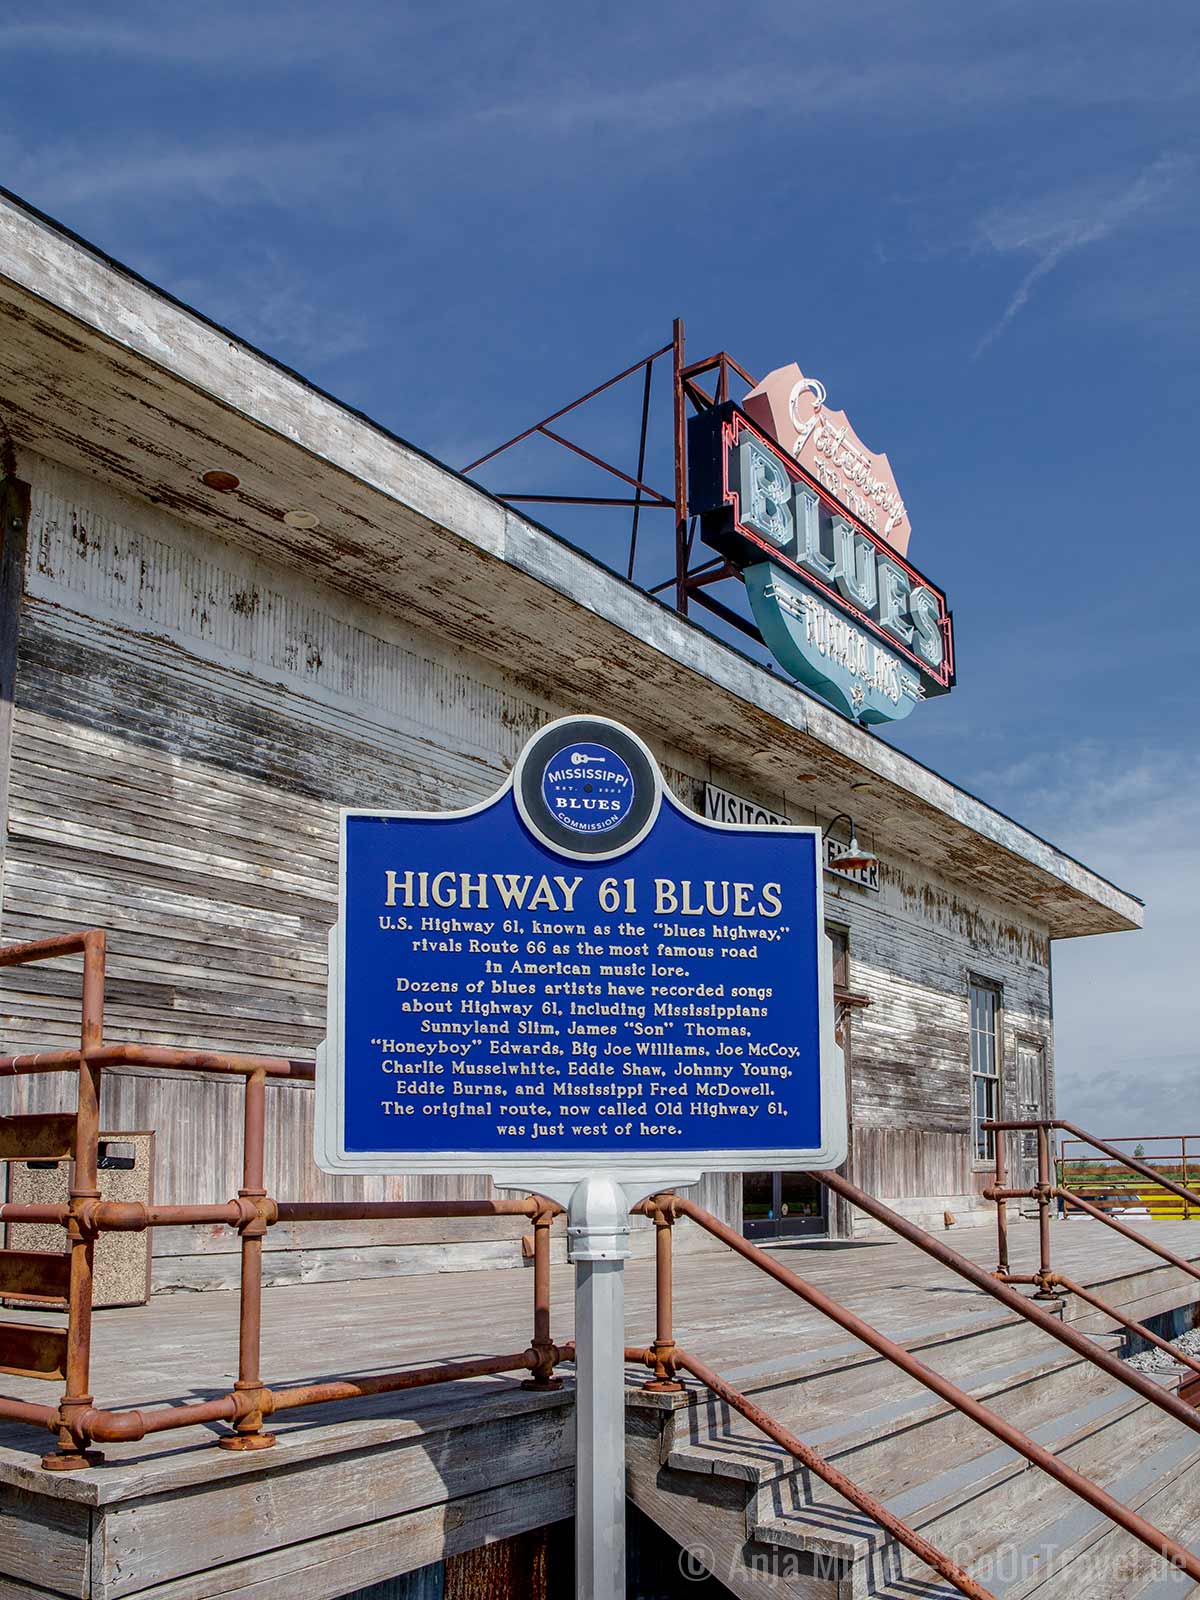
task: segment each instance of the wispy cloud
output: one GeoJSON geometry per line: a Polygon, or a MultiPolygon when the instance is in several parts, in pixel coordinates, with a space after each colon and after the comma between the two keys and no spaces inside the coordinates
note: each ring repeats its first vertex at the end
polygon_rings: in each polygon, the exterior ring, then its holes
{"type": "MultiPolygon", "coordinates": [[[[160,17],[163,26],[126,24],[80,18],[70,22],[10,21],[0,26],[0,47],[7,56],[80,57],[91,60],[116,59],[164,64],[214,65],[237,58],[221,19],[181,13],[160,17]]],[[[312,58],[313,52],[323,47],[323,41],[314,41],[310,32],[303,28],[276,33],[276,59],[292,65],[299,59],[312,58]]]]}
{"type": "Polygon", "coordinates": [[[294,203],[295,199],[327,189],[344,176],[362,140],[349,134],[267,138],[247,134],[241,137],[219,136],[179,142],[142,136],[106,143],[97,139],[86,145],[74,140],[47,142],[36,151],[21,150],[12,139],[0,141],[7,186],[19,189],[26,185],[45,206],[96,207],[117,199],[159,205],[171,197],[180,202],[196,198],[229,206],[294,203]]]}
{"type": "Polygon", "coordinates": [[[288,363],[309,370],[324,370],[329,364],[370,348],[372,323],[365,311],[328,304],[301,264],[289,261],[280,251],[260,251],[233,270],[198,278],[183,277],[173,288],[180,298],[203,308],[207,314],[288,363]]]}
{"type": "Polygon", "coordinates": [[[995,253],[1033,254],[1034,262],[1022,278],[998,321],[980,339],[973,352],[978,358],[1002,335],[1029,302],[1036,285],[1075,253],[1110,237],[1156,210],[1191,170],[1191,160],[1173,153],[1161,156],[1129,182],[1108,191],[1094,183],[1044,197],[1034,205],[992,211],[979,222],[980,237],[995,253]]]}
{"type": "Polygon", "coordinates": [[[261,0],[250,8],[236,0],[208,0],[205,4],[181,8],[125,2],[100,12],[88,5],[58,5],[56,20],[48,21],[41,6],[23,16],[10,13],[0,25],[0,51],[8,58],[100,61],[217,71],[223,76],[269,78],[314,63],[332,75],[347,67],[382,66],[381,53],[436,31],[458,7],[446,0],[451,14],[440,21],[416,7],[390,5],[381,0],[349,0],[337,8],[298,0],[261,0]]]}

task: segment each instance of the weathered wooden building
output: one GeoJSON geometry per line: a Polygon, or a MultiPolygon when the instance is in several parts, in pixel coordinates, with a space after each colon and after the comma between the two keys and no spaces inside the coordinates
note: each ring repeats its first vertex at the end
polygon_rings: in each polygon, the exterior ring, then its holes
{"type": "MultiPolygon", "coordinates": [[[[0,422],[6,472],[0,603],[2,938],[8,942],[93,924],[108,929],[110,1037],[308,1056],[323,1033],[326,934],[334,914],[337,808],[347,805],[429,808],[468,804],[494,791],[530,732],[556,715],[592,709],[627,721],[653,746],[679,795],[698,806],[707,782],[809,823],[849,810],[881,861],[877,890],[827,873],[826,902],[843,1002],[854,1180],[922,1222],[972,1221],[987,1171],[979,1115],[1053,1106],[1051,942],[1138,926],[1140,904],[1073,859],[752,661],[487,494],[12,200],[0,202],[0,422]]],[[[156,1133],[155,1193],[161,1202],[225,1200],[236,1188],[241,1109],[233,1087],[182,1071],[106,1073],[104,1126],[156,1133]]],[[[272,1231],[271,1282],[521,1262],[519,1227],[491,1221],[348,1225],[339,1234],[272,1231]]],[[[319,1174],[311,1157],[311,1086],[272,1085],[270,1190],[281,1197],[446,1193],[425,1180],[340,1181],[319,1174]]],[[[78,1024],[76,972],[45,966],[5,971],[0,987],[3,1050],[70,1043],[78,1024]]],[[[702,1203],[762,1234],[799,1227],[846,1231],[847,1218],[811,1216],[812,1188],[786,1174],[773,1181],[705,1180],[702,1203]]],[[[162,1289],[232,1283],[236,1242],[226,1230],[158,1230],[153,1282],[162,1289]]],[[[57,1079],[25,1079],[28,1110],[49,1107],[57,1079]]]]}

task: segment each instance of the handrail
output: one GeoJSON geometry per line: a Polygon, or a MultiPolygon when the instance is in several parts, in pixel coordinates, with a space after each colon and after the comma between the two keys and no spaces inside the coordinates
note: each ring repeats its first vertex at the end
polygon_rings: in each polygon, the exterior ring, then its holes
{"type": "Polygon", "coordinates": [[[556,1390],[555,1366],[572,1357],[574,1347],[555,1345],[550,1332],[550,1227],[562,1208],[545,1198],[359,1202],[277,1201],[264,1186],[267,1080],[311,1081],[315,1073],[311,1061],[130,1043],[106,1044],[103,1039],[105,934],[91,929],[0,948],[0,968],[84,954],[80,1047],[0,1057],[0,1077],[71,1071],[78,1079],[69,1199],[58,1205],[0,1204],[0,1221],[54,1223],[65,1229],[70,1249],[63,1392],[57,1406],[38,1406],[0,1396],[0,1418],[47,1427],[58,1437],[58,1448],[41,1461],[47,1470],[77,1471],[101,1459],[91,1441],[137,1440],[147,1433],[223,1419],[233,1427],[215,1442],[228,1450],[268,1449],[276,1441],[263,1428],[264,1418],[281,1409],[509,1371],[528,1371],[527,1387],[556,1390]],[[336,1379],[272,1391],[260,1375],[263,1244],[269,1230],[279,1222],[524,1215],[533,1231],[533,1322],[531,1344],[523,1351],[367,1377],[336,1379]],[[94,1246],[101,1233],[198,1223],[221,1223],[237,1231],[241,1243],[238,1373],[232,1392],[206,1401],[148,1411],[108,1411],[94,1407],[90,1380],[94,1246]],[[155,1205],[101,1200],[97,1174],[100,1084],[103,1070],[120,1065],[149,1069],[174,1068],[241,1078],[244,1096],[242,1182],[236,1196],[222,1205],[155,1205]]]}
{"type": "Polygon", "coordinates": [[[1086,1336],[1054,1316],[937,1239],[835,1173],[825,1172],[817,1174],[822,1183],[985,1293],[995,1299],[1107,1373],[1196,1432],[1200,1432],[1200,1413],[1103,1349],[1086,1336]]]}
{"type": "Polygon", "coordinates": [[[131,1066],[188,1070],[246,1077],[261,1072],[268,1077],[307,1081],[315,1080],[315,1065],[309,1061],[260,1055],[202,1051],[125,1042],[71,1050],[66,1049],[5,1056],[0,1056],[0,1076],[77,1071],[81,1058],[92,1068],[131,1066]]]}
{"type": "Polygon", "coordinates": [[[1190,1276],[1200,1280],[1200,1269],[1160,1244],[1148,1238],[1075,1192],[1056,1185],[1051,1190],[1052,1197],[1062,1199],[1076,1205],[1094,1219],[1104,1224],[1190,1276]]]}
{"type": "Polygon", "coordinates": [[[1065,1275],[1053,1274],[1053,1283],[1087,1303],[1170,1356],[1174,1360],[1200,1374],[1200,1360],[1155,1333],[1144,1324],[1128,1317],[1090,1290],[1083,1287],[1065,1275]]]}
{"type": "Polygon", "coordinates": [[[1061,1119],[1039,1119],[1024,1121],[990,1120],[979,1124],[985,1132],[1007,1132],[1062,1131],[1102,1152],[1112,1160],[1143,1177],[1158,1187],[1165,1188],[1190,1204],[1200,1206],[1200,1193],[1159,1173],[1136,1157],[1128,1155],[1110,1144],[1086,1133],[1071,1122],[1061,1119]]]}
{"type": "MultiPolygon", "coordinates": [[[[1183,1184],[1190,1188],[1189,1163],[1189,1141],[1194,1147],[1199,1135],[1182,1133],[1119,1136],[1120,1145],[1134,1145],[1134,1158],[1143,1159],[1157,1175],[1160,1162],[1169,1168],[1177,1162],[1183,1184]],[[1164,1151],[1160,1149],[1146,1150],[1145,1145],[1169,1147],[1164,1151]],[[1137,1155],[1141,1146],[1141,1157],[1137,1155]]],[[[1081,1147],[1092,1147],[1091,1138],[1071,1138],[1062,1139],[1058,1152],[1059,1177],[1061,1182],[1065,1166],[1088,1166],[1101,1161],[1100,1155],[1075,1152],[1081,1147]]],[[[1110,1144],[1117,1142],[1109,1139],[1110,1144]]]]}
{"type": "Polygon", "coordinates": [[[1050,1181],[1049,1137],[1056,1127],[1097,1148],[1132,1171],[1150,1176],[1158,1187],[1169,1189],[1185,1200],[1185,1211],[1193,1202],[1200,1207],[1200,1195],[1155,1173],[1134,1157],[1128,1157],[1104,1141],[1093,1138],[1062,1118],[1025,1121],[992,1121],[982,1125],[994,1133],[1033,1132],[1037,1135],[1038,1182],[1029,1189],[1007,1185],[1007,1156],[1003,1137],[995,1140],[995,1182],[984,1190],[984,1197],[996,1203],[998,1250],[997,1278],[1007,1284],[1019,1282],[1033,1283],[1041,1299],[1055,1299],[1061,1289],[1076,1294],[1151,1342],[1170,1352],[1184,1366],[1195,1364],[1184,1353],[1139,1324],[1132,1326],[1113,1308],[1081,1290],[1068,1279],[1053,1271],[1050,1208],[1054,1200],[1072,1205],[1186,1275],[1200,1281],[1200,1268],[1061,1183],[1050,1181]],[[1033,1199],[1038,1205],[1040,1266],[1032,1278],[1016,1279],[1010,1271],[1007,1228],[1007,1201],[1018,1198],[1033,1199]]]}
{"type": "MultiPolygon", "coordinates": [[[[265,1386],[252,1393],[240,1391],[208,1401],[148,1411],[133,1409],[114,1411],[94,1409],[84,1414],[83,1424],[91,1438],[104,1442],[140,1441],[148,1434],[209,1421],[225,1421],[235,1425],[253,1414],[270,1415],[283,1410],[460,1381],[475,1377],[521,1371],[535,1372],[542,1356],[532,1347],[520,1352],[492,1357],[477,1357],[420,1368],[298,1385],[273,1390],[265,1386]]],[[[558,1361],[574,1360],[574,1343],[555,1348],[558,1361]]]]}
{"type": "MultiPolygon", "coordinates": [[[[1196,1135],[1180,1134],[1125,1135],[1119,1139],[1120,1146],[1134,1146],[1134,1159],[1143,1159],[1158,1176],[1162,1171],[1177,1172],[1184,1187],[1192,1188],[1194,1180],[1196,1135]]],[[[1067,1184],[1069,1172],[1082,1193],[1104,1190],[1112,1200],[1112,1163],[1102,1154],[1087,1151],[1091,1139],[1064,1138],[1059,1144],[1055,1165],[1057,1182],[1067,1184]]],[[[1197,1209],[1185,1199],[1182,1204],[1182,1220],[1191,1220],[1197,1209]]],[[[1143,1198],[1153,1203],[1159,1191],[1157,1182],[1143,1198]]]]}
{"type": "MultiPolygon", "coordinates": [[[[313,1067],[298,1060],[103,1042],[105,935],[94,929],[0,949],[0,967],[82,953],[84,958],[80,1048],[0,1058],[0,1075],[73,1070],[78,1076],[71,1191],[65,1207],[4,1205],[4,1220],[50,1220],[64,1226],[71,1247],[64,1393],[57,1408],[0,1398],[0,1417],[46,1426],[58,1435],[59,1450],[42,1461],[48,1469],[73,1470],[92,1464],[91,1439],[122,1440],[202,1421],[227,1420],[235,1430],[216,1441],[228,1449],[262,1449],[275,1443],[262,1421],[276,1410],[503,1371],[528,1370],[532,1387],[555,1388],[554,1367],[573,1356],[573,1345],[556,1346],[550,1336],[549,1229],[560,1208],[533,1195],[524,1201],[410,1202],[277,1202],[263,1185],[267,1077],[308,1079],[313,1067]],[[526,1351],[355,1379],[334,1379],[272,1391],[260,1377],[262,1247],[269,1229],[279,1221],[442,1215],[528,1215],[534,1227],[534,1336],[526,1351]],[[89,1392],[93,1243],[105,1229],[135,1230],[192,1221],[219,1221],[238,1230],[242,1246],[238,1378],[230,1395],[150,1412],[97,1410],[89,1392]],[[224,1206],[149,1206],[101,1201],[96,1174],[101,1069],[113,1066],[172,1067],[242,1076],[245,1096],[242,1187],[224,1206]]],[[[657,1310],[655,1344],[635,1357],[653,1368],[652,1389],[676,1388],[675,1371],[686,1369],[967,1595],[992,1600],[987,1590],[696,1358],[674,1346],[671,1328],[671,1232],[678,1215],[692,1220],[1151,1548],[1200,1582],[1200,1559],[896,1343],[684,1197],[663,1193],[635,1207],[656,1224],[657,1310]]],[[[1198,1433],[1200,1414],[1016,1292],[1009,1284],[1003,1220],[1001,1277],[991,1276],[834,1172],[816,1174],[827,1187],[1198,1433]]],[[[1084,1138],[1072,1124],[991,1124],[998,1132],[1033,1127],[1039,1131],[1039,1185],[1031,1192],[1041,1203],[1043,1269],[1034,1280],[1046,1294],[1058,1286],[1088,1295],[1049,1270],[1047,1208],[1058,1190],[1048,1179],[1047,1130],[1055,1125],[1084,1138]]],[[[1003,1140],[996,1141],[998,1218],[1005,1216],[1004,1189],[1003,1140]]],[[[1098,1212],[1105,1222],[1143,1243],[1144,1238],[1098,1212]]],[[[1160,1249],[1164,1258],[1200,1277],[1195,1268],[1160,1249]]],[[[1169,1349],[1141,1325],[1126,1324],[1169,1349]]],[[[1169,1184],[1199,1205],[1200,1197],[1169,1184]]]]}
{"type": "MultiPolygon", "coordinates": [[[[1200,1581],[1200,1559],[1121,1502],[940,1374],[927,1367],[903,1347],[682,1195],[660,1194],[634,1208],[657,1220],[686,1216],[723,1243],[973,1421],[1156,1552],[1200,1581]]],[[[815,1173],[822,1183],[981,1289],[1193,1430],[1200,1433],[1200,1415],[1173,1394],[1167,1392],[1019,1294],[836,1173],[815,1173]]],[[[661,1307],[652,1365],[670,1370],[680,1364],[678,1354],[662,1324],[661,1307]]],[[[659,1252],[660,1284],[664,1257],[670,1272],[670,1252],[659,1252]]]]}
{"type": "MultiPolygon", "coordinates": [[[[972,1600],[996,1600],[995,1596],[938,1548],[932,1545],[888,1508],[770,1416],[691,1353],[676,1348],[671,1364],[673,1369],[690,1371],[710,1392],[740,1414],[789,1453],[798,1462],[879,1525],[896,1540],[972,1600]]],[[[655,1349],[626,1348],[625,1357],[654,1369],[658,1365],[655,1349]]]]}

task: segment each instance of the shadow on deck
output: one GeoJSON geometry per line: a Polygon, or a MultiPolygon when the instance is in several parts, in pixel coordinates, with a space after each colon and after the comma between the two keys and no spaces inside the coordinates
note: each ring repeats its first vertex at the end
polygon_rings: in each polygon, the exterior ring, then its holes
{"type": "MultiPolygon", "coordinates": [[[[487,1378],[284,1414],[273,1421],[276,1448],[243,1456],[213,1449],[218,1427],[194,1427],[106,1448],[106,1463],[83,1473],[56,1476],[39,1468],[45,1435],[8,1423],[0,1431],[0,1593],[195,1600],[214,1594],[258,1600],[322,1600],[572,1513],[573,1399],[568,1370],[562,1391],[530,1392],[513,1379],[487,1378]]],[[[263,1372],[272,1385],[370,1373],[525,1346],[530,1320],[531,1274],[513,1269],[281,1287],[264,1293],[263,1372]]],[[[779,1395],[800,1395],[815,1377],[836,1375],[845,1413],[860,1418],[861,1445],[891,1430],[890,1414],[870,1397],[891,1369],[752,1267],[718,1250],[678,1256],[675,1267],[676,1336],[732,1383],[774,1410],[779,1395]]],[[[996,1365],[1018,1318],[904,1243],[874,1241],[780,1246],[790,1266],[904,1345],[978,1356],[979,1370],[996,1365]]],[[[99,1406],[148,1406],[197,1401],[228,1390],[237,1361],[237,1295],[215,1292],[158,1296],[148,1306],[96,1313],[92,1383],[99,1406]]],[[[1200,1299],[1200,1285],[1095,1223],[1055,1223],[1055,1261],[1058,1268],[1143,1320],[1200,1299]]],[[[693,1402],[689,1424],[672,1423],[679,1467],[671,1494],[682,1508],[699,1452],[763,1447],[695,1423],[705,1408],[693,1402]]],[[[636,1392],[644,1373],[631,1374],[631,1466],[638,1502],[666,1526],[637,1462],[638,1440],[663,1427],[663,1410],[636,1392]]],[[[654,1263],[638,1259],[627,1267],[627,1338],[645,1344],[654,1327],[654,1263]]],[[[1200,1223],[1147,1223],[1142,1231],[1190,1259],[1200,1259],[1200,1223]]],[[[562,1344],[572,1333],[572,1272],[554,1268],[552,1335],[562,1344]]],[[[978,1228],[953,1232],[954,1247],[983,1265],[994,1266],[994,1233],[978,1228]]],[[[1013,1224],[1013,1270],[1032,1268],[1037,1229],[1013,1224]]],[[[16,1398],[46,1401],[48,1385],[8,1378],[3,1387],[16,1398]]],[[[1099,1315],[1076,1303],[1068,1313],[1085,1331],[1108,1334],[1099,1315]]],[[[1043,1352],[1048,1371],[1063,1355],[1056,1346],[1043,1352]]],[[[1038,1348],[1055,1342],[1032,1330],[1038,1348]]],[[[973,1388],[970,1366],[958,1380],[973,1388]]]]}

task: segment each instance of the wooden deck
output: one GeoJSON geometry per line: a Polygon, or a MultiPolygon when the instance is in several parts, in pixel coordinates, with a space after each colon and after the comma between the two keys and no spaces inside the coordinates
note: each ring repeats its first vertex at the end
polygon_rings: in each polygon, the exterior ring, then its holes
{"type": "MultiPolygon", "coordinates": [[[[506,1378],[481,1380],[289,1413],[276,1420],[277,1448],[247,1455],[212,1448],[220,1428],[195,1427],[106,1448],[106,1464],[74,1476],[47,1474],[38,1467],[50,1435],[9,1424],[0,1431],[0,1527],[0,1596],[39,1593],[197,1600],[210,1593],[285,1596],[303,1569],[310,1594],[338,1595],[399,1570],[396,1539],[403,1523],[406,1568],[494,1537],[570,1514],[573,1449],[571,1391],[532,1394],[506,1378]],[[207,1587],[199,1567],[226,1562],[221,1590],[207,1587]],[[192,1535],[216,1542],[198,1554],[192,1535]]],[[[532,1273],[502,1270],[274,1288],[264,1295],[263,1373],[273,1385],[525,1348],[531,1327],[532,1273]]],[[[675,1288],[676,1336],[736,1385],[756,1390],[862,1348],[752,1267],[719,1247],[677,1258],[675,1288]]],[[[147,1307],[97,1312],[92,1383],[98,1406],[118,1407],[190,1402],[229,1390],[236,1370],[237,1295],[214,1292],[156,1297],[147,1307]]],[[[779,1246],[792,1267],[902,1343],[1012,1319],[1005,1309],[906,1244],[873,1241],[779,1246]]],[[[1151,1310],[1200,1298],[1200,1286],[1093,1221],[1054,1223],[1054,1266],[1086,1285],[1114,1284],[1114,1298],[1151,1310]]],[[[654,1327],[653,1263],[638,1259],[627,1267],[627,1338],[648,1343],[654,1327]]],[[[1145,1236],[1200,1261],[1200,1222],[1144,1224],[1145,1236]]],[[[555,1267],[553,1334],[561,1342],[572,1334],[572,1270],[555,1267]]],[[[976,1262],[994,1266],[995,1233],[979,1228],[953,1233],[949,1242],[976,1262]]],[[[1011,1234],[1014,1271],[1033,1270],[1037,1238],[1034,1226],[1014,1223],[1011,1234]]],[[[6,1378],[5,1393],[44,1402],[56,1393],[51,1384],[6,1378]]]]}
{"type": "MultiPolygon", "coordinates": [[[[532,1272],[497,1270],[283,1287],[264,1292],[263,1373],[273,1385],[391,1370],[436,1361],[526,1348],[531,1328],[532,1272]]],[[[861,1347],[743,1260],[718,1247],[677,1258],[675,1265],[675,1336],[734,1383],[758,1383],[770,1372],[785,1375],[861,1347]]],[[[237,1295],[220,1292],[156,1296],[147,1306],[96,1312],[92,1377],[97,1405],[115,1408],[187,1403],[228,1391],[237,1372],[237,1295]]],[[[1006,1316],[1002,1307],[905,1243],[873,1240],[851,1244],[799,1243],[772,1247],[794,1269],[901,1343],[1006,1316]]],[[[1054,1226],[1054,1266],[1087,1286],[1156,1266],[1155,1257],[1092,1221],[1074,1221],[1054,1226]]],[[[104,1468],[54,1482],[100,1484],[156,1473],[155,1457],[168,1456],[172,1479],[195,1450],[219,1470],[237,1464],[202,1449],[225,1428],[215,1425],[155,1435],[137,1443],[107,1445],[104,1468]]],[[[445,1388],[289,1412],[271,1426],[290,1455],[308,1435],[332,1426],[343,1431],[440,1407],[445,1388]]],[[[637,1259],[626,1270],[627,1336],[630,1343],[650,1342],[654,1326],[653,1263],[637,1259]]],[[[35,1428],[0,1426],[0,1473],[36,1468],[46,1442],[35,1428]]],[[[1200,1260],[1200,1222],[1149,1224],[1140,1230],[1176,1253],[1200,1260]]],[[[553,1269],[553,1335],[561,1343],[573,1332],[573,1269],[553,1269]]],[[[975,1228],[946,1236],[955,1249],[982,1265],[995,1265],[995,1236],[991,1229],[975,1228]]],[[[1036,1229],[1015,1223],[1010,1231],[1014,1272],[1036,1267],[1036,1229]]],[[[54,1399],[54,1384],[1,1378],[5,1394],[43,1402],[54,1399]]],[[[518,1388],[506,1379],[481,1379],[453,1387],[453,1406],[467,1393],[518,1388]]],[[[62,1324],[60,1314],[0,1311],[5,1319],[62,1324]]],[[[267,1466],[285,1453],[279,1448],[253,1464],[267,1466]]]]}

